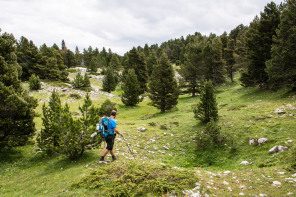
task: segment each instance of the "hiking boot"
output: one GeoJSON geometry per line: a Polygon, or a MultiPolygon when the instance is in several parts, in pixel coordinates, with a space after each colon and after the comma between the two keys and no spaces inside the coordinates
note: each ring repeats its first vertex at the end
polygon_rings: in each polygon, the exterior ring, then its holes
{"type": "Polygon", "coordinates": [[[113,161],[117,160],[116,156],[114,155],[113,154],[112,159],[113,161]]]}
{"type": "Polygon", "coordinates": [[[105,162],[104,161],[104,157],[102,157],[99,159],[99,163],[105,162]]]}

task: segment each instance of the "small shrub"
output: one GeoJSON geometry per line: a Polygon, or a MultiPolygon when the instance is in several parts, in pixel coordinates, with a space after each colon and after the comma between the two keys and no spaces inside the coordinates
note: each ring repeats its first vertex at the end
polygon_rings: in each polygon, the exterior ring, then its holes
{"type": "Polygon", "coordinates": [[[102,116],[110,116],[110,114],[112,110],[116,110],[117,112],[116,106],[115,108],[116,104],[112,102],[108,99],[104,101],[99,110],[99,115],[102,116]]]}
{"type": "Polygon", "coordinates": [[[77,100],[82,98],[81,95],[80,95],[76,93],[72,93],[68,96],[75,99],[77,99],[77,100]]]}
{"type": "Polygon", "coordinates": [[[198,181],[197,177],[191,174],[195,173],[187,169],[179,170],[172,169],[172,167],[150,163],[137,163],[133,161],[130,161],[125,163],[113,163],[109,165],[103,165],[93,171],[88,175],[82,179],[77,184],[73,184],[72,187],[81,187],[93,189],[97,189],[101,191],[100,195],[105,196],[163,196],[174,191],[176,196],[183,196],[182,190],[192,189],[198,181]]]}
{"type": "Polygon", "coordinates": [[[78,71],[74,68],[69,68],[67,71],[70,73],[74,73],[78,71]]]}
{"type": "Polygon", "coordinates": [[[160,129],[165,130],[167,130],[168,129],[166,124],[160,124],[160,129]]]}
{"type": "Polygon", "coordinates": [[[154,126],[152,127],[156,126],[156,123],[155,122],[151,122],[147,124],[150,126],[154,126]]]}
{"type": "Polygon", "coordinates": [[[34,73],[29,79],[29,86],[30,90],[39,90],[41,87],[41,83],[40,79],[38,75],[36,76],[34,73]]]}
{"type": "Polygon", "coordinates": [[[229,106],[228,111],[239,110],[244,107],[246,107],[246,105],[235,105],[230,107],[229,106]]]}

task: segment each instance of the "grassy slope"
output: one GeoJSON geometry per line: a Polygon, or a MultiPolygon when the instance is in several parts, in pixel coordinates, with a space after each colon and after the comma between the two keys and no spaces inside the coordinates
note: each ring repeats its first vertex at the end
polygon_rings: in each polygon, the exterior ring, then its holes
{"type": "MultiPolygon", "coordinates": [[[[192,98],[187,95],[180,96],[177,108],[163,114],[149,104],[149,100],[145,100],[136,107],[125,107],[118,98],[111,99],[119,104],[118,127],[125,135],[126,139],[137,158],[138,162],[144,162],[163,163],[171,167],[175,166],[201,171],[196,173],[207,191],[218,195],[236,195],[241,192],[258,195],[260,193],[282,196],[296,189],[296,183],[289,183],[283,179],[291,176],[291,172],[286,171],[292,161],[291,151],[282,152],[273,156],[268,154],[268,150],[275,145],[285,145],[292,147],[296,141],[296,132],[295,128],[296,111],[288,111],[295,116],[282,118],[272,112],[283,105],[292,104],[295,108],[296,100],[290,96],[286,96],[285,91],[273,92],[261,92],[254,88],[243,88],[237,83],[228,83],[217,88],[217,96],[220,118],[219,123],[222,127],[222,132],[233,138],[236,144],[236,152],[230,152],[227,143],[223,149],[213,149],[201,152],[196,150],[196,133],[203,130],[204,126],[193,118],[192,107],[198,102],[198,98],[192,98]],[[268,142],[262,146],[248,146],[248,138],[256,136],[269,138],[268,142]],[[283,184],[279,189],[270,184],[272,180],[279,180],[283,184]],[[243,166],[239,164],[244,160],[254,163],[249,166],[243,166]],[[136,130],[141,126],[147,127],[147,131],[141,133],[136,130]],[[273,167],[257,168],[266,163],[273,167]],[[226,170],[232,170],[229,176],[222,173],[226,170]],[[285,175],[280,175],[276,172],[285,170],[285,175]],[[290,144],[284,144],[289,139],[294,141],[290,144]],[[240,188],[243,184],[248,189],[244,190],[240,188]],[[223,184],[223,181],[228,181],[229,185],[223,184]],[[233,191],[229,191],[228,187],[231,187],[233,191]],[[209,171],[216,173],[213,176],[209,171]]],[[[71,161],[61,156],[45,157],[41,154],[36,154],[34,144],[21,148],[16,148],[10,153],[1,153],[0,190],[3,196],[91,196],[99,195],[101,191],[97,189],[93,190],[82,188],[70,188],[72,184],[77,182],[88,174],[94,169],[102,167],[97,161],[102,149],[87,151],[83,157],[76,161],[71,161]]],[[[119,162],[126,162],[132,158],[123,140],[118,137],[116,142],[115,151],[119,158],[119,162]]],[[[82,99],[70,103],[71,110],[78,112],[78,105],[82,103],[82,99]]],[[[99,105],[108,97],[102,96],[93,98],[94,104],[99,105]]],[[[36,121],[37,131],[41,128],[41,118],[37,116],[36,121]]],[[[68,101],[70,92],[65,92],[62,101],[68,101]]],[[[45,94],[33,93],[34,97],[39,99],[43,98],[45,94]]],[[[39,105],[35,112],[42,115],[42,105],[39,105]]],[[[91,79],[93,84],[100,85],[100,82],[91,79]]],[[[113,94],[120,95],[121,90],[117,89],[113,94]]]]}

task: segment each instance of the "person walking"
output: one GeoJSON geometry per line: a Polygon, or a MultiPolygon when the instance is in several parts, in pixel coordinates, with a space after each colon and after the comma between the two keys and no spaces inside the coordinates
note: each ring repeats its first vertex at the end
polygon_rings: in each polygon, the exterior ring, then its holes
{"type": "Polygon", "coordinates": [[[117,112],[116,110],[112,110],[110,116],[108,123],[108,129],[109,133],[107,137],[105,138],[107,145],[107,146],[103,153],[102,154],[101,158],[100,158],[99,162],[103,162],[104,161],[104,157],[108,154],[108,152],[112,155],[112,159],[113,161],[117,160],[116,156],[115,156],[113,148],[116,135],[117,134],[118,134],[122,136],[124,135],[118,131],[116,123],[115,118],[117,114],[117,112]]]}

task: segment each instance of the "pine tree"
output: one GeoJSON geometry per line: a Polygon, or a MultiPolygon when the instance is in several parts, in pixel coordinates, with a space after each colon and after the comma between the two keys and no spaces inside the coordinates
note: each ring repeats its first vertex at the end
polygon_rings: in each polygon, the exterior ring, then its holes
{"type": "Polygon", "coordinates": [[[146,62],[143,54],[140,54],[135,47],[133,49],[129,51],[128,56],[127,62],[126,64],[127,66],[124,71],[124,75],[127,74],[128,70],[130,69],[134,69],[137,76],[137,78],[139,82],[141,90],[140,92],[141,94],[145,92],[147,89],[147,87],[148,75],[146,62]]]}
{"type": "Polygon", "coordinates": [[[273,1],[265,6],[264,12],[261,13],[260,18],[256,17],[250,25],[249,29],[247,33],[245,42],[246,46],[247,56],[250,61],[246,72],[242,74],[241,81],[242,81],[242,85],[247,86],[258,86],[261,88],[266,88],[267,84],[268,76],[266,72],[266,67],[265,62],[271,58],[271,54],[272,38],[276,34],[276,30],[280,22],[280,13],[279,9],[273,1]]]}
{"type": "Polygon", "coordinates": [[[87,73],[85,73],[83,80],[83,87],[91,87],[91,85],[89,77],[87,73]]]}
{"type": "Polygon", "coordinates": [[[206,81],[208,82],[205,82],[204,86],[200,95],[200,101],[198,105],[194,110],[195,118],[200,120],[205,123],[207,123],[211,121],[212,120],[217,121],[218,119],[218,110],[217,105],[216,98],[214,94],[214,90],[213,85],[211,81],[206,81]]]}
{"type": "Polygon", "coordinates": [[[110,92],[115,90],[116,86],[116,83],[113,72],[113,68],[112,67],[108,67],[105,75],[103,81],[103,90],[109,92],[110,94],[110,92]]]}
{"type": "Polygon", "coordinates": [[[37,141],[38,145],[42,150],[47,152],[49,154],[53,153],[53,152],[58,150],[59,142],[61,133],[63,129],[62,127],[63,121],[62,117],[63,115],[64,109],[61,103],[60,97],[58,93],[54,90],[51,95],[48,106],[46,106],[44,102],[44,104],[42,108],[43,110],[42,125],[43,127],[37,137],[37,141]]]}
{"type": "Polygon", "coordinates": [[[205,73],[205,69],[203,57],[203,52],[204,44],[203,39],[202,37],[198,37],[190,42],[186,47],[186,52],[184,55],[184,63],[181,67],[180,72],[181,76],[185,79],[185,81],[189,83],[189,92],[192,93],[192,97],[195,97],[195,94],[198,90],[199,84],[204,78],[205,73]]]}
{"type": "Polygon", "coordinates": [[[227,45],[227,49],[226,47],[224,54],[225,52],[225,56],[226,66],[227,73],[231,80],[231,82],[234,82],[233,78],[233,74],[235,71],[234,64],[235,66],[234,52],[235,48],[235,44],[233,39],[229,39],[227,45]]]}
{"type": "Polygon", "coordinates": [[[167,55],[163,52],[158,63],[155,67],[151,76],[149,84],[149,96],[152,102],[152,105],[156,107],[162,111],[160,112],[164,112],[167,110],[171,109],[175,106],[176,106],[178,102],[177,100],[179,95],[178,86],[176,81],[174,77],[174,72],[172,67],[168,59],[167,55]]]}
{"type": "Polygon", "coordinates": [[[121,99],[124,104],[128,106],[134,106],[140,102],[140,97],[139,99],[140,93],[140,86],[138,82],[137,77],[134,70],[132,69],[130,70],[129,70],[125,80],[122,86],[123,93],[121,99]]]}
{"type": "Polygon", "coordinates": [[[155,51],[152,51],[147,59],[147,66],[148,76],[152,76],[151,75],[153,71],[154,66],[157,64],[157,57],[155,51]]]}
{"type": "Polygon", "coordinates": [[[41,82],[39,78],[39,77],[34,74],[29,78],[29,86],[30,90],[39,90],[41,87],[41,82]]]}
{"type": "Polygon", "coordinates": [[[0,148],[7,147],[11,147],[16,146],[23,145],[34,135],[35,131],[35,124],[33,121],[35,115],[34,110],[37,106],[37,101],[31,97],[22,89],[19,77],[21,73],[21,67],[18,65],[17,60],[15,53],[16,51],[15,47],[16,41],[12,34],[4,33],[2,34],[0,28],[0,148]]]}
{"type": "Polygon", "coordinates": [[[74,79],[72,83],[72,86],[75,88],[80,88],[85,86],[85,82],[83,78],[83,77],[79,71],[78,73],[74,79]]]}
{"type": "Polygon", "coordinates": [[[274,90],[284,86],[289,86],[292,90],[296,91],[296,43],[295,39],[296,35],[296,0],[288,0],[287,4],[287,8],[283,10],[281,17],[281,22],[277,31],[277,35],[275,36],[273,40],[271,60],[266,62],[267,69],[266,70],[268,74],[269,78],[268,82],[274,90]]]}

